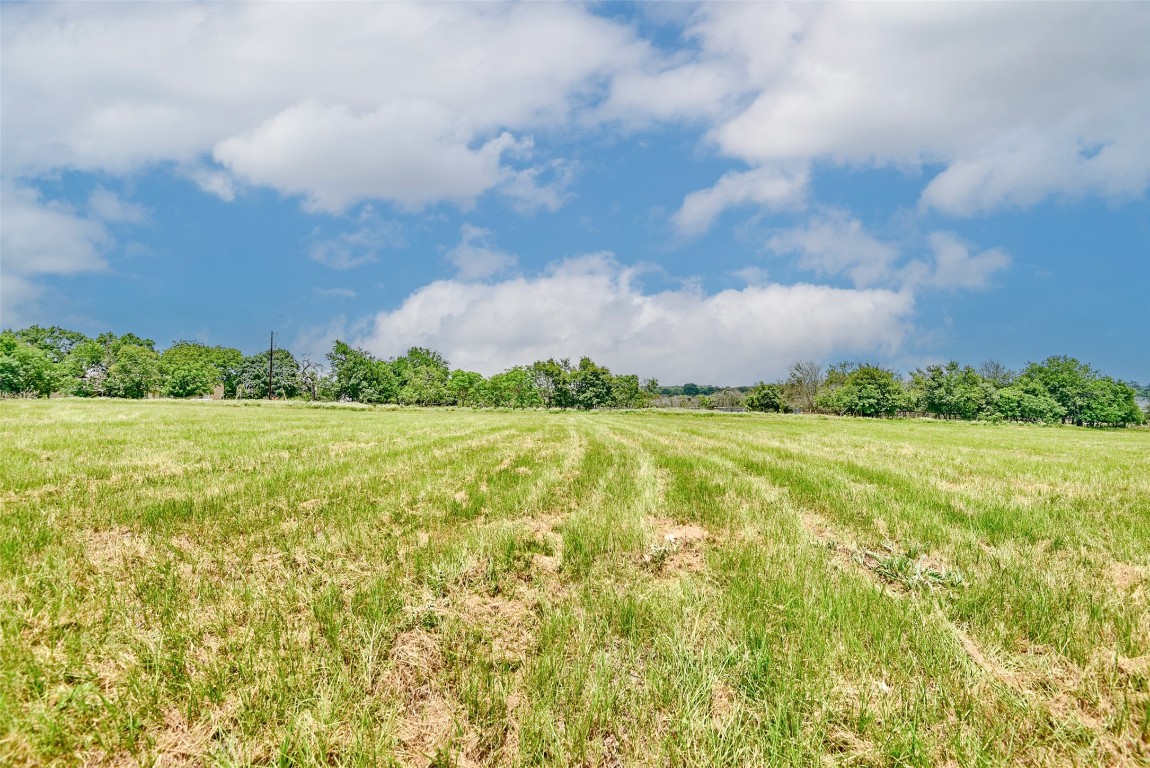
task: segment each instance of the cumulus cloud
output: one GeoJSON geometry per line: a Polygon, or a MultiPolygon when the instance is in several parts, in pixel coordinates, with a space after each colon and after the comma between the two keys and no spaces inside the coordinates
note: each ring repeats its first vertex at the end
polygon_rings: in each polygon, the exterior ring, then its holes
{"type": "Polygon", "coordinates": [[[796,358],[890,353],[900,348],[908,332],[915,301],[910,293],[878,289],[839,289],[825,286],[765,284],[708,294],[696,286],[647,294],[637,282],[639,271],[619,265],[610,254],[592,254],[569,259],[534,277],[518,276],[497,282],[437,281],[414,292],[398,308],[377,314],[372,330],[356,341],[377,354],[388,356],[403,353],[399,345],[421,344],[439,350],[455,365],[489,374],[509,366],[552,357],[588,355],[618,371],[632,371],[670,381],[702,380],[746,383],[783,374],[788,364],[796,358]]]}
{"type": "Polygon", "coordinates": [[[701,57],[724,60],[745,97],[746,105],[715,118],[709,136],[721,153],[755,165],[825,159],[854,166],[945,167],[923,190],[922,206],[958,216],[1035,203],[1051,197],[1076,198],[1090,193],[1116,199],[1142,195],[1150,179],[1150,89],[1145,88],[1145,73],[1150,71],[1150,9],[1138,3],[1108,6],[1065,4],[1053,8],[1023,4],[909,4],[872,5],[839,3],[817,6],[767,7],[757,4],[711,4],[703,7],[690,30],[702,47],[701,57]]]}
{"type": "MultiPolygon", "coordinates": [[[[514,168],[504,155],[533,136],[606,124],[636,130],[658,121],[700,126],[718,152],[752,166],[687,199],[676,220],[686,234],[703,230],[727,206],[748,203],[776,205],[794,190],[771,190],[770,175],[823,160],[855,166],[942,167],[922,192],[922,206],[958,216],[1083,194],[1119,198],[1141,195],[1150,180],[1150,91],[1144,84],[1150,65],[1150,8],[1143,4],[816,4],[716,3],[665,14],[681,35],[674,45],[641,37],[640,26],[594,14],[595,6],[568,4],[63,4],[33,3],[5,7],[0,78],[5,104],[0,154],[7,176],[29,178],[63,168],[124,174],[155,163],[172,163],[213,194],[231,200],[239,181],[301,195],[315,210],[338,210],[368,197],[416,208],[439,199],[467,203],[488,190],[505,188],[513,205],[532,198],[521,193],[554,160],[545,156],[514,168]]],[[[541,198],[545,210],[561,204],[562,194],[541,198]]]]}
{"type": "Polygon", "coordinates": [[[113,241],[103,221],[82,216],[71,206],[44,199],[36,189],[0,180],[0,208],[3,212],[3,221],[0,227],[0,280],[3,284],[2,306],[0,310],[0,322],[13,325],[43,291],[36,278],[49,275],[66,275],[104,270],[108,266],[103,254],[113,241]]]}
{"type": "Polygon", "coordinates": [[[456,267],[458,280],[465,281],[480,280],[496,276],[517,266],[517,257],[498,248],[494,243],[492,234],[489,230],[465,223],[461,229],[461,241],[446,253],[447,259],[456,267]]]}
{"type": "Polygon", "coordinates": [[[746,204],[753,204],[775,210],[796,207],[803,203],[807,192],[808,174],[806,169],[790,170],[768,167],[762,167],[747,171],[725,173],[714,186],[688,194],[679,210],[672,216],[672,222],[680,233],[687,235],[698,235],[707,231],[722,212],[731,207],[746,204]]]}
{"type": "Polygon", "coordinates": [[[885,282],[892,276],[893,266],[900,255],[898,247],[879,241],[865,231],[860,221],[842,210],[828,210],[803,226],[777,233],[767,241],[767,249],[777,254],[799,254],[798,266],[822,276],[847,274],[856,286],[863,287],[885,282]]]}
{"type": "MultiPolygon", "coordinates": [[[[97,4],[16,6],[5,11],[0,79],[5,101],[1,152],[6,173],[29,177],[63,168],[124,173],[157,163],[172,162],[206,190],[226,200],[234,198],[236,181],[301,195],[314,210],[337,211],[360,199],[381,198],[412,208],[442,200],[466,202],[503,183],[519,205],[549,162],[513,168],[502,163],[503,152],[528,140],[532,131],[568,124],[574,111],[613,77],[654,54],[628,25],[599,17],[575,4],[295,4],[283,7],[238,3],[197,5],[97,4]]],[[[545,209],[559,204],[554,195],[541,201],[545,209]]]]}

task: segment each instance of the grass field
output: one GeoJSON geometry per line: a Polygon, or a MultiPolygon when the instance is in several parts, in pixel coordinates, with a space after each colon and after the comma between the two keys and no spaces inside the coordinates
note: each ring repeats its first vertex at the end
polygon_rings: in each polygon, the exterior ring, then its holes
{"type": "Polygon", "coordinates": [[[0,765],[321,765],[1135,765],[1150,762],[1150,432],[730,414],[481,412],[156,402],[9,401],[0,406],[0,765]]]}

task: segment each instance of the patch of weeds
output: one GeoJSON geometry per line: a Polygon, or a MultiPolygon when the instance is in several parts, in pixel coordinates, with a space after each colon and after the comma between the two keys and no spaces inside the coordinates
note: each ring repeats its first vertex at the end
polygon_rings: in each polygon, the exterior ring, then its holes
{"type": "Polygon", "coordinates": [[[680,550],[678,546],[675,542],[662,542],[651,546],[644,552],[640,559],[640,565],[645,569],[654,573],[659,573],[663,571],[669,559],[680,550]]]}
{"type": "Polygon", "coordinates": [[[907,548],[900,551],[893,543],[887,541],[882,551],[866,550],[855,550],[852,554],[852,559],[857,563],[871,570],[885,580],[899,584],[910,592],[929,591],[937,587],[948,588],[960,588],[966,586],[966,581],[960,572],[930,563],[918,547],[907,548]]]}

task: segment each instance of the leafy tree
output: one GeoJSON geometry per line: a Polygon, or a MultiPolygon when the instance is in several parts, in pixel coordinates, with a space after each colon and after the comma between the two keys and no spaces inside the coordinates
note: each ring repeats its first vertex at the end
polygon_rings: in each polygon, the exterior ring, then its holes
{"type": "MultiPolygon", "coordinates": [[[[266,351],[244,358],[240,371],[240,380],[237,390],[237,397],[260,399],[268,397],[269,352],[266,351]]],[[[286,349],[276,348],[272,359],[272,393],[275,398],[293,398],[300,394],[300,366],[292,354],[286,349]]]]}
{"type": "MultiPolygon", "coordinates": [[[[234,396],[243,363],[243,354],[237,349],[218,346],[208,346],[198,342],[183,340],[177,340],[160,355],[162,369],[166,380],[178,370],[184,370],[180,377],[189,385],[196,381],[201,390],[182,395],[171,396],[191,396],[209,393],[218,385],[224,385],[224,396],[234,396]],[[205,371],[205,366],[215,372],[209,377],[205,371]],[[202,383],[210,379],[210,385],[202,383]]],[[[186,386],[170,386],[165,382],[164,391],[187,391],[186,386]]]]}
{"type": "Polygon", "coordinates": [[[960,367],[957,362],[952,361],[944,365],[934,365],[912,373],[911,391],[921,395],[921,405],[928,413],[965,419],[974,419],[987,408],[993,395],[994,387],[988,383],[970,366],[960,367]]]}
{"type": "Polygon", "coordinates": [[[545,406],[545,401],[538,387],[535,374],[532,368],[516,367],[492,376],[484,385],[484,403],[494,407],[531,408],[545,406]]]}
{"type": "Polygon", "coordinates": [[[538,361],[532,364],[529,369],[535,384],[536,389],[543,401],[544,406],[550,408],[570,408],[576,406],[571,381],[572,368],[569,359],[558,361],[552,358],[545,361],[538,361]]]}
{"type": "Polygon", "coordinates": [[[399,381],[392,366],[385,361],[377,359],[365,351],[353,348],[344,342],[337,339],[327,357],[331,365],[335,397],[367,403],[392,403],[397,402],[399,391],[399,381]]]}
{"type": "Polygon", "coordinates": [[[748,409],[761,412],[780,412],[784,410],[784,405],[782,389],[778,385],[759,382],[746,394],[745,404],[748,409]]]}
{"type": "Polygon", "coordinates": [[[50,355],[46,350],[23,341],[17,334],[6,331],[0,334],[0,395],[31,395],[42,396],[50,394],[58,384],[59,372],[50,355]]]}
{"type": "Polygon", "coordinates": [[[1140,424],[1143,420],[1143,416],[1135,401],[1135,392],[1130,386],[1107,377],[1102,377],[1092,382],[1090,396],[1082,413],[1084,423],[1096,426],[1107,426],[1122,427],[1132,424],[1140,424]]]}
{"type": "Polygon", "coordinates": [[[447,391],[450,402],[460,406],[473,407],[484,404],[484,390],[486,381],[482,375],[476,372],[461,370],[457,369],[451,372],[447,384],[447,391]]]}
{"type": "Polygon", "coordinates": [[[611,400],[616,407],[625,408],[643,408],[649,405],[651,396],[648,391],[640,386],[639,376],[635,375],[616,375],[611,378],[611,400]]]}
{"type": "Polygon", "coordinates": [[[1065,409],[1045,391],[1028,391],[1020,386],[1010,386],[998,390],[993,397],[992,412],[1008,420],[1050,423],[1061,421],[1066,413],[1065,409]]]}
{"type": "Polygon", "coordinates": [[[76,345],[90,339],[82,333],[57,326],[43,328],[38,325],[34,325],[27,328],[15,331],[15,336],[22,341],[47,353],[54,365],[62,363],[76,345]]]}
{"type": "Polygon", "coordinates": [[[88,397],[104,396],[108,370],[113,357],[110,349],[98,340],[88,340],[79,343],[72,348],[63,365],[65,375],[72,393],[79,396],[88,397]]]}
{"type": "Polygon", "coordinates": [[[1092,384],[1099,376],[1090,366],[1073,358],[1062,356],[1053,356],[1040,363],[1030,363],[1022,373],[1017,384],[1025,390],[1034,394],[1046,393],[1058,403],[1065,411],[1065,417],[1077,424],[1083,424],[1085,412],[1093,392],[1092,384]]]}
{"type": "Polygon", "coordinates": [[[904,405],[905,399],[903,388],[893,372],[873,365],[861,365],[845,376],[842,386],[821,394],[818,401],[819,407],[845,414],[864,416],[893,416],[904,405]]]}
{"type": "Polygon", "coordinates": [[[182,362],[164,368],[162,379],[163,383],[162,390],[167,397],[184,398],[200,396],[211,393],[220,378],[217,369],[207,362],[182,362]]]}
{"type": "Polygon", "coordinates": [[[138,399],[158,390],[161,383],[161,373],[159,356],[150,347],[134,344],[118,344],[108,367],[104,386],[107,396],[138,399]]]}
{"type": "Polygon", "coordinates": [[[609,407],[614,405],[611,373],[606,367],[597,365],[588,357],[583,357],[576,368],[571,372],[570,379],[574,405],[578,408],[587,410],[597,407],[609,407]]]}
{"type": "Polygon", "coordinates": [[[413,347],[403,356],[395,360],[392,365],[399,383],[398,399],[400,403],[414,405],[437,405],[446,404],[449,400],[447,385],[450,374],[448,363],[439,353],[425,348],[413,347]]]}

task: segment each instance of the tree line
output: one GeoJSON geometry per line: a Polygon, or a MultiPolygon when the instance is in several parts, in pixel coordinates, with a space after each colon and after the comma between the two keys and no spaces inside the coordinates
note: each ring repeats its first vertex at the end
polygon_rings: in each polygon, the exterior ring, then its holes
{"type": "Polygon", "coordinates": [[[201,397],[218,390],[227,398],[295,398],[400,405],[574,409],[664,407],[824,413],[873,417],[919,414],[954,419],[1074,424],[1092,426],[1125,426],[1150,420],[1150,404],[1141,412],[1134,398],[1150,388],[1115,380],[1076,359],[1058,355],[1015,372],[992,360],[977,368],[953,362],[919,368],[904,377],[889,369],[868,363],[844,362],[826,367],[812,360],[792,363],[785,380],[745,387],[723,387],[689,384],[668,388],[633,374],[617,375],[585,356],[578,361],[547,359],[489,376],[452,367],[436,350],[414,347],[395,359],[382,359],[337,339],[324,361],[299,360],[286,348],[246,356],[238,349],[180,340],[159,351],[154,341],[134,334],[89,336],[66,328],[33,326],[0,332],[0,396],[45,396],[56,392],[83,397],[143,398],[155,394],[178,398],[201,397]]]}

